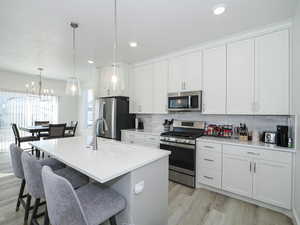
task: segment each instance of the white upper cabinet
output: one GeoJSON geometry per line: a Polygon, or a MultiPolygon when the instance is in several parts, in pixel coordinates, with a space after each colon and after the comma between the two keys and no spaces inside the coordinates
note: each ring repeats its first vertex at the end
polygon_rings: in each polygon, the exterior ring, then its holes
{"type": "Polygon", "coordinates": [[[158,113],[160,114],[167,113],[167,109],[166,107],[167,101],[168,79],[168,65],[169,65],[167,60],[165,60],[152,63],[133,67],[131,71],[130,78],[130,113],[158,113]]]}
{"type": "Polygon", "coordinates": [[[227,49],[227,114],[252,114],[254,105],[254,40],[245,40],[237,42],[228,44],[227,49]]]}
{"type": "Polygon", "coordinates": [[[168,80],[168,72],[169,68],[168,67],[169,65],[167,60],[163,60],[165,61],[160,61],[153,64],[153,108],[152,112],[160,114],[167,113],[167,100],[168,80]]]}
{"type": "Polygon", "coordinates": [[[183,77],[185,72],[184,67],[184,56],[178,56],[180,57],[175,57],[170,60],[170,71],[168,81],[169,81],[168,92],[179,92],[183,90],[183,82],[182,77],[183,77]]]}
{"type": "Polygon", "coordinates": [[[112,88],[111,83],[111,69],[109,67],[105,67],[101,69],[100,74],[100,85],[99,83],[100,88],[99,89],[100,97],[106,97],[111,95],[112,94],[111,91],[112,88]]]}
{"type": "Polygon", "coordinates": [[[281,31],[262,36],[255,39],[255,114],[289,114],[289,31],[286,30],[281,31]]]}
{"type": "Polygon", "coordinates": [[[202,83],[201,85],[202,76],[202,72],[201,74],[202,69],[201,64],[202,58],[201,51],[198,51],[190,53],[184,55],[175,57],[170,60],[169,86],[168,91],[170,92],[193,91],[198,91],[202,89],[202,83]]]}
{"type": "Polygon", "coordinates": [[[131,100],[130,108],[130,112],[133,113],[152,113],[153,102],[152,98],[153,92],[153,78],[152,80],[153,72],[153,64],[149,64],[149,65],[138,66],[133,68],[132,72],[130,75],[130,102],[131,100]]]}
{"type": "Polygon", "coordinates": [[[220,46],[218,47],[204,50],[203,53],[203,113],[208,114],[226,114],[226,46],[220,46]]]}
{"type": "Polygon", "coordinates": [[[128,65],[121,63],[118,67],[118,73],[117,82],[113,83],[112,80],[113,72],[113,67],[109,66],[101,68],[100,73],[100,78],[99,91],[100,97],[119,96],[128,96],[128,65]]]}
{"type": "Polygon", "coordinates": [[[186,55],[186,72],[183,76],[184,85],[185,91],[197,91],[202,90],[202,56],[201,51],[197,51],[186,55]]]}

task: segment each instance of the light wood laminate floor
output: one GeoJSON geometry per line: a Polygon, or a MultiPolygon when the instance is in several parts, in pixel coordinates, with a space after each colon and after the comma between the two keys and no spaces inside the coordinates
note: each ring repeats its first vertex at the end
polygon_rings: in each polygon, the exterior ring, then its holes
{"type": "MultiPolygon", "coordinates": [[[[168,225],[292,225],[292,221],[285,215],[235,199],[202,189],[193,189],[177,184],[170,182],[169,187],[169,220],[168,225]]],[[[15,205],[20,183],[19,179],[15,178],[11,171],[9,155],[5,153],[0,153],[0,225],[22,225],[24,211],[21,207],[19,212],[15,212],[15,205]]]]}

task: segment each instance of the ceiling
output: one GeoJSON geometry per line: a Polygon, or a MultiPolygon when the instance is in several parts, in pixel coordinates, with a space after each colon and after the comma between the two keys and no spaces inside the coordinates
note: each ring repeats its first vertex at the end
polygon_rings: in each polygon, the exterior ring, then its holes
{"type": "MultiPolygon", "coordinates": [[[[92,67],[105,65],[112,62],[113,16],[113,0],[10,0],[1,0],[0,5],[0,69],[36,75],[38,66],[44,66],[46,76],[58,79],[65,79],[72,75],[72,31],[69,25],[71,21],[79,22],[80,26],[77,32],[78,63],[77,68],[78,73],[82,79],[89,79],[92,67]],[[97,63],[92,65],[87,63],[87,59],[92,59],[97,63]]],[[[202,42],[272,23],[284,21],[292,16],[297,0],[146,0],[118,0],[119,16],[120,61],[131,63],[147,59],[198,44],[202,42]],[[228,6],[226,12],[218,17],[212,14],[212,7],[220,3],[224,3],[228,6]],[[137,48],[130,48],[127,43],[131,41],[137,41],[139,45],[137,48]]]]}

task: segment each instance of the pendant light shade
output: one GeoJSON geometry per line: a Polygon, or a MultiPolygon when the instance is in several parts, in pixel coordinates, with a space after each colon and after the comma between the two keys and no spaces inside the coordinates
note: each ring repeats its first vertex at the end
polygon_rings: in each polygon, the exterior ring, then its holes
{"type": "Polygon", "coordinates": [[[74,96],[81,95],[81,91],[80,82],[77,76],[76,75],[76,48],[75,31],[77,27],[78,29],[79,25],[78,23],[71,22],[71,24],[70,25],[73,30],[73,77],[69,77],[67,81],[66,88],[66,94],[69,95],[74,96]]]}
{"type": "Polygon", "coordinates": [[[81,91],[80,82],[78,78],[76,77],[72,77],[68,78],[66,86],[66,94],[69,95],[73,96],[80,95],[81,95],[81,91]]]}

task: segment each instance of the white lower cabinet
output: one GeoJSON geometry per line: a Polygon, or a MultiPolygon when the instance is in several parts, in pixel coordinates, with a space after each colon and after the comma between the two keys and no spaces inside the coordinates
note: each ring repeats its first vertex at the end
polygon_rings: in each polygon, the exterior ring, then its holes
{"type": "Polygon", "coordinates": [[[250,171],[251,164],[251,160],[247,158],[239,156],[234,155],[230,155],[224,154],[223,157],[223,181],[222,186],[223,190],[248,197],[252,197],[252,174],[250,171]]]}
{"type": "Polygon", "coordinates": [[[287,164],[283,163],[275,162],[271,162],[263,160],[256,160],[254,163],[253,189],[253,198],[257,200],[279,206],[285,208],[291,208],[291,183],[292,185],[291,176],[292,178],[291,170],[291,166],[287,164]]]}
{"type": "Polygon", "coordinates": [[[121,140],[121,141],[126,143],[139,145],[152,147],[159,148],[160,137],[159,135],[145,134],[137,132],[131,131],[122,131],[121,140]]]}
{"type": "Polygon", "coordinates": [[[197,168],[196,177],[198,185],[203,184],[211,186],[219,189],[225,191],[286,209],[291,209],[292,185],[292,153],[267,150],[253,147],[247,147],[225,144],[220,144],[220,150],[216,151],[216,143],[197,142],[197,168]]]}

